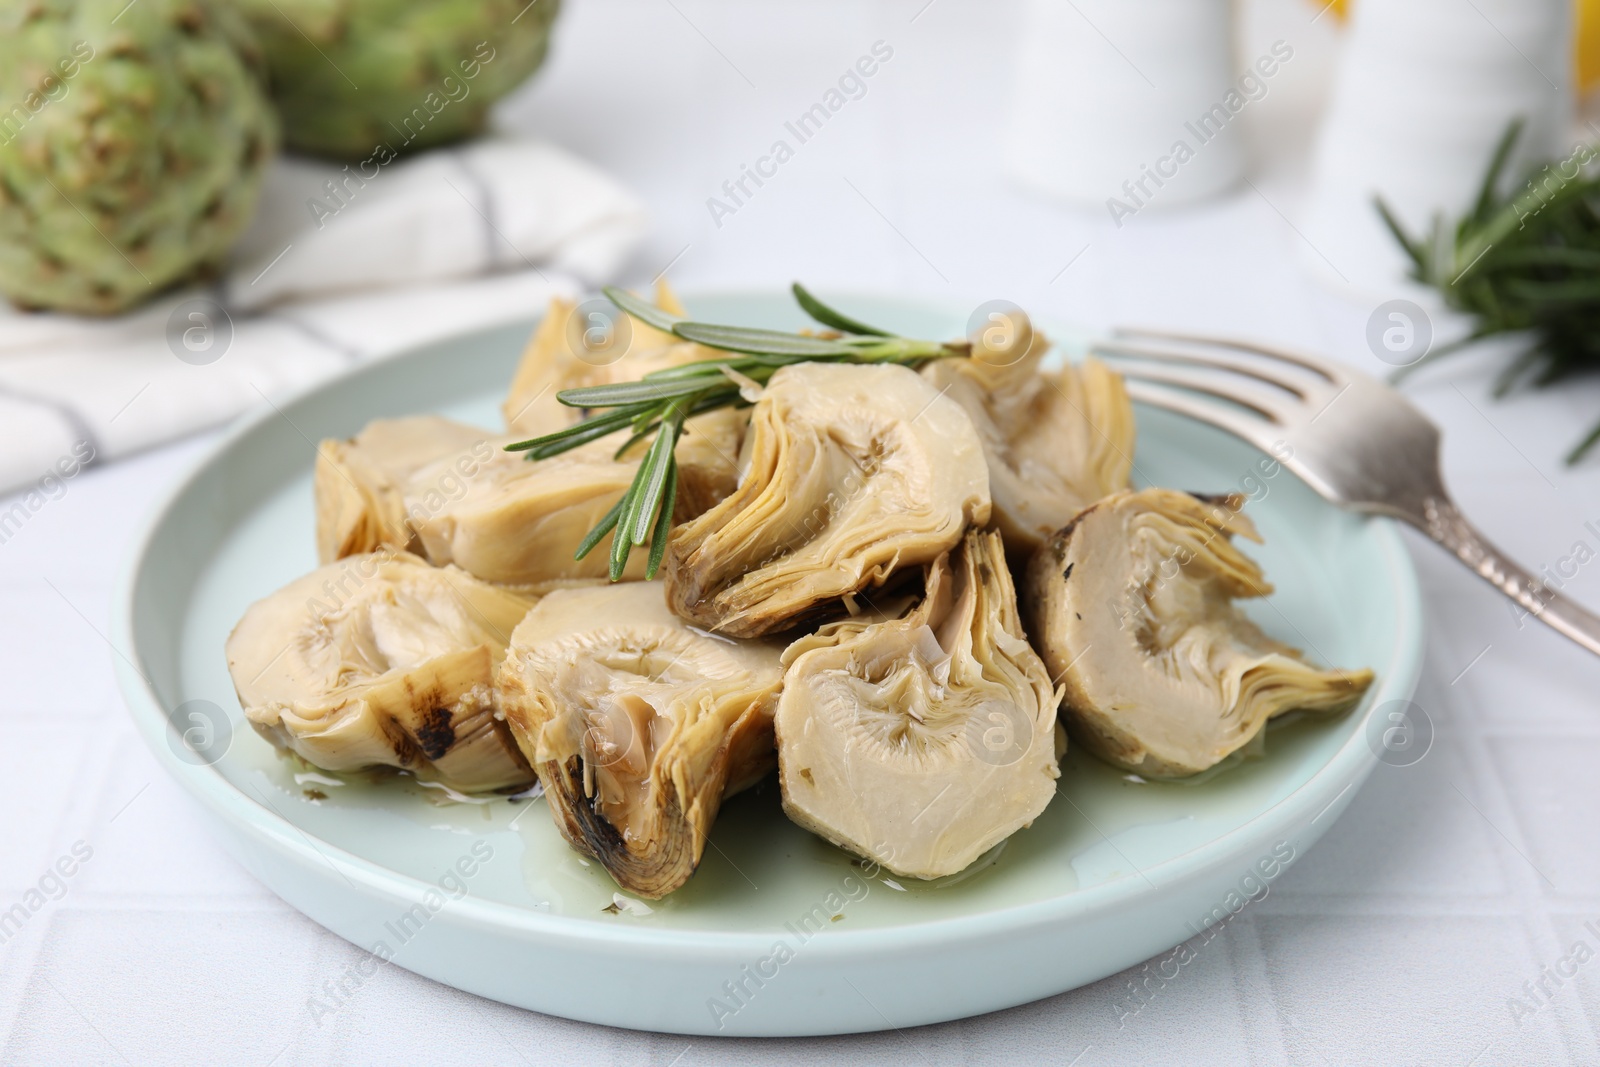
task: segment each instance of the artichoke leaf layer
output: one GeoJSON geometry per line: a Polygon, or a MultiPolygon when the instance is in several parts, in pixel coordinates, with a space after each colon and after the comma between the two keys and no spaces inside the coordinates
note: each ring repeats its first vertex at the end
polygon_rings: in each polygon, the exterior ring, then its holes
{"type": "MultiPolygon", "coordinates": [[[[557,397],[562,390],[635,381],[650,372],[691,362],[721,358],[723,354],[665,333],[614,308],[585,315],[571,299],[554,297],[524,349],[501,409],[509,433],[532,437],[557,431],[580,420],[582,410],[562,404],[557,397]]],[[[686,312],[664,279],[657,284],[655,304],[669,314],[684,317],[686,312]]]]}
{"type": "Polygon", "coordinates": [[[654,900],[683,885],[696,868],[723,799],[769,774],[775,761],[772,723],[781,677],[781,646],[770,642],[737,642],[695,630],[670,613],[653,583],[625,583],[553,592],[528,614],[514,634],[499,676],[507,717],[524,754],[537,770],[558,829],[575,849],[598,860],[622,888],[654,900]]]}
{"type": "Polygon", "coordinates": [[[316,535],[320,562],[325,564],[352,555],[376,551],[384,547],[421,554],[422,549],[407,512],[407,491],[413,494],[412,506],[424,509],[442,507],[444,499],[457,494],[499,447],[484,430],[434,415],[374,420],[352,439],[326,439],[319,444],[313,482],[317,519],[316,535]],[[413,479],[423,468],[431,468],[432,477],[412,486],[413,479]]]}
{"type": "Polygon", "coordinates": [[[1073,735],[1108,762],[1149,777],[1183,776],[1205,770],[1255,740],[1269,719],[1293,709],[1332,713],[1355,705],[1372,681],[1371,671],[1321,670],[1306,663],[1300,652],[1268,636],[1235,605],[1237,599],[1267,596],[1272,590],[1260,567],[1233,544],[1233,535],[1260,541],[1237,496],[1202,499],[1166,488],[1119,492],[1086,509],[1037,551],[1028,565],[1023,603],[1030,630],[1048,667],[1059,676],[1066,694],[1061,708],[1073,735]]]}
{"type": "Polygon", "coordinates": [[[755,404],[741,462],[744,473],[736,491],[710,510],[675,530],[665,554],[667,599],[676,613],[710,631],[751,638],[783,630],[834,610],[846,597],[883,584],[900,569],[928,563],[958,543],[968,526],[989,521],[988,470],[977,434],[964,410],[907,368],[894,365],[853,365],[807,362],[777,370],[755,404]]]}
{"type": "MultiPolygon", "coordinates": [[[[541,585],[564,580],[606,578],[608,571],[607,553],[599,548],[578,561],[574,550],[630,487],[640,463],[636,454],[620,460],[614,454],[629,437],[625,430],[536,462],[524,455],[497,449],[476,467],[471,477],[455,480],[448,460],[415,472],[404,493],[404,510],[426,558],[437,565],[453,564],[486,581],[517,585],[541,585]],[[447,483],[452,492],[439,491],[447,483]]],[[[712,412],[689,421],[679,450],[680,494],[674,516],[681,522],[733,489],[742,425],[741,412],[712,412]]],[[[642,579],[648,558],[643,552],[631,555],[623,578],[642,579]]]]}
{"type": "Polygon", "coordinates": [[[979,349],[972,358],[936,360],[926,365],[920,374],[966,410],[982,440],[989,469],[994,525],[1000,530],[1013,557],[1024,560],[1083,507],[1127,486],[1135,447],[1135,422],[1131,404],[1120,376],[1093,358],[1052,371],[1040,368],[1050,343],[1026,324],[1004,346],[979,349]]]}
{"type": "MultiPolygon", "coordinates": [[[[486,581],[518,585],[533,585],[557,580],[606,577],[608,564],[605,551],[596,551],[577,561],[573,551],[633,482],[638,461],[618,461],[612,455],[626,437],[605,438],[543,460],[529,462],[523,454],[496,450],[458,492],[442,498],[430,495],[443,472],[426,467],[414,477],[406,497],[414,529],[427,559],[438,565],[453,564],[486,581]]],[[[633,581],[643,576],[644,559],[631,559],[625,577],[633,581]]]]}
{"type": "Polygon", "coordinates": [[[229,667],[246,716],[266,738],[318,767],[335,772],[394,766],[467,793],[527,786],[534,778],[501,716],[494,676],[512,632],[534,601],[530,597],[483,583],[455,568],[436,568],[411,555],[386,551],[350,557],[304,576],[249,608],[226,642],[229,667]]]}
{"type": "Polygon", "coordinates": [[[923,600],[901,618],[860,617],[831,624],[786,649],[784,685],[776,720],[784,810],[800,825],[901,875],[927,879],[956,873],[1040,815],[1054,794],[1058,771],[1056,707],[1060,697],[1022,630],[1012,583],[999,534],[971,532],[956,550],[931,564],[923,600]]]}

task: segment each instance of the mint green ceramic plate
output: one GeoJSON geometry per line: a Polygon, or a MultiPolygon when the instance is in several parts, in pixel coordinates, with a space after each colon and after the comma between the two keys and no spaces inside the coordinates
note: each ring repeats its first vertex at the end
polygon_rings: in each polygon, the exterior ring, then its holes
{"type": "MultiPolygon", "coordinates": [[[[1042,817],[971,871],[935,886],[866,875],[848,856],[787,822],[773,782],[726,805],[699,871],[685,888],[646,911],[616,897],[607,876],[563,845],[541,801],[460,803],[406,781],[336,783],[302,775],[244,723],[224,662],[223,641],[247,605],[315,567],[311,476],[315,440],[352,434],[374,417],[432,411],[498,428],[498,405],[530,324],[464,336],[358,371],[242,422],[160,503],[130,566],[116,610],[116,639],[138,670],[118,662],[122,688],[138,727],[156,754],[200,803],[224,848],[290,904],[375,956],[355,970],[355,982],[393,964],[487,997],[557,1015],[631,1028],[708,1034],[797,1035],[900,1028],[978,1014],[1061,992],[1140,962],[1185,940],[1277,876],[1330,826],[1377,761],[1365,735],[1375,708],[1411,696],[1421,654],[1416,577],[1391,524],[1339,513],[1285,472],[1265,482],[1250,510],[1267,541],[1257,552],[1279,591],[1253,613],[1266,630],[1339,666],[1372,666],[1379,682],[1358,711],[1330,721],[1291,723],[1269,731],[1266,755],[1197,784],[1140,784],[1076,751],[1065,760],[1059,794],[1042,817]],[[223,709],[219,760],[197,764],[173,728],[207,730],[206,705],[223,709]]],[[[1145,480],[1202,492],[1249,488],[1259,454],[1224,434],[1158,411],[1141,410],[1137,469],[1145,480]]],[[[961,336],[968,308],[864,297],[843,303],[864,317],[928,337],[961,336]]],[[[781,327],[801,325],[787,294],[691,299],[701,317],[781,327]]]]}

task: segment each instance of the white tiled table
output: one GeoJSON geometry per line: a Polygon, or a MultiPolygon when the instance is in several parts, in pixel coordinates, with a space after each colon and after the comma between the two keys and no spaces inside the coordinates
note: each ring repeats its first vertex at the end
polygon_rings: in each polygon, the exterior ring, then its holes
{"type": "MultiPolygon", "coordinates": [[[[720,1041],[614,1031],[504,1008],[390,967],[319,1026],[305,1004],[357,951],[294,912],[235,866],[198,828],[189,803],[135,739],[113,685],[106,608],[135,520],[210,441],[199,438],[81,476],[0,548],[0,812],[0,906],[10,906],[79,840],[93,855],[0,951],[0,1063],[242,1063],[702,1064],[833,1059],[901,1063],[1600,1064],[1600,962],[1590,962],[1520,1025],[1508,1004],[1580,940],[1599,951],[1600,839],[1600,664],[1532,623],[1521,630],[1503,600],[1432,548],[1413,540],[1428,606],[1428,659],[1419,701],[1438,730],[1433,751],[1412,768],[1381,767],[1321,845],[1200,954],[1199,962],[1120,1028],[1118,1006],[1130,974],[997,1015],[905,1032],[788,1042],[720,1041]]],[[[1252,34],[1293,40],[1302,63],[1249,118],[1260,156],[1252,190],[1183,214],[1146,212],[1118,231],[1103,212],[1066,210],[1015,190],[998,169],[1014,5],[952,0],[879,2],[569,0],[552,68],[503,110],[507,123],[543,131],[619,173],[649,199],[659,230],[632,270],[639,281],[669,265],[679,287],[776,286],[800,277],[836,292],[853,286],[980,299],[997,296],[1092,326],[1137,323],[1252,334],[1381,369],[1362,340],[1372,304],[1331,294],[1307,276],[1296,230],[1307,130],[1332,31],[1295,0],[1252,4],[1252,34]],[[719,229],[704,205],[878,39],[895,51],[868,86],[719,229]]],[[[1600,462],[1566,470],[1558,457],[1600,411],[1600,382],[1491,402],[1486,364],[1469,360],[1416,386],[1413,395],[1445,429],[1446,474],[1465,510],[1516,557],[1538,567],[1567,555],[1600,515],[1600,462]]],[[[1600,567],[1584,567],[1569,589],[1600,605],[1600,567]]]]}

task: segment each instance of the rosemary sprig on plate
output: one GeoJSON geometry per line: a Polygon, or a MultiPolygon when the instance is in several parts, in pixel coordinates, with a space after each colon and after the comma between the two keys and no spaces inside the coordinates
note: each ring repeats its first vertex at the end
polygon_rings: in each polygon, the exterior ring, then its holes
{"type": "Polygon", "coordinates": [[[652,372],[637,381],[565,390],[556,394],[560,403],[592,412],[586,419],[557,432],[505,446],[508,451],[525,451],[529,459],[545,459],[627,428],[631,433],[615,454],[619,458],[654,434],[629,490],[577,547],[575,558],[582,559],[611,533],[609,572],[612,581],[620,581],[632,550],[650,541],[646,578],[654,579],[665,552],[677,490],[676,446],[688,417],[716,409],[753,403],[752,388],[766,383],[779,368],[800,362],[895,363],[914,367],[933,359],[970,354],[970,342],[935,342],[905,338],[861,322],[826,305],[796,282],[792,294],[806,313],[828,330],[822,333],[796,333],[705,323],[679,317],[620,289],[608,288],[603,292],[622,312],[677,338],[731,354],[729,358],[700,360],[652,372]]]}
{"type": "MultiPolygon", "coordinates": [[[[1398,379],[1427,363],[1491,335],[1519,332],[1528,334],[1530,345],[1507,365],[1494,386],[1499,397],[1524,381],[1540,387],[1600,365],[1600,178],[1582,173],[1581,164],[1595,158],[1595,151],[1582,148],[1562,164],[1536,168],[1511,195],[1497,191],[1521,126],[1520,119],[1508,126],[1491,159],[1473,208],[1451,226],[1437,218],[1428,234],[1416,238],[1407,233],[1381,199],[1376,207],[1411,261],[1413,278],[1439,290],[1448,306],[1474,316],[1474,327],[1466,338],[1441,346],[1394,376],[1398,379]],[[1571,178],[1562,172],[1573,163],[1571,178]]],[[[1600,438],[1599,424],[1565,457],[1569,464],[1577,462],[1600,438]]]]}

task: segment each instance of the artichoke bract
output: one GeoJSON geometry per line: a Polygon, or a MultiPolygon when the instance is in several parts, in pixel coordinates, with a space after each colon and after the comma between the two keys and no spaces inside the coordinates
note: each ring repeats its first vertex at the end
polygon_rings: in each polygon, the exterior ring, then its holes
{"type": "Polygon", "coordinates": [[[436,568],[404,553],[381,552],[350,557],[306,575],[249,608],[227,641],[227,662],[246,716],[265,737],[318,767],[338,772],[392,766],[465,792],[492,791],[529,785],[534,778],[502,719],[493,679],[511,634],[535,599],[481,582],[454,568],[436,568]]]}
{"type": "MultiPolygon", "coordinates": [[[[608,564],[603,552],[590,553],[582,560],[574,559],[574,549],[632,482],[638,463],[614,460],[613,453],[624,438],[600,440],[573,451],[531,463],[522,454],[496,451],[457,495],[443,496],[435,493],[442,471],[427,467],[418,472],[406,497],[406,510],[427,559],[436,564],[453,564],[484,580],[517,585],[536,585],[558,580],[606,577],[608,564]]],[[[627,578],[642,578],[644,559],[631,562],[627,578]]]]}
{"type": "MultiPolygon", "coordinates": [[[[607,565],[603,552],[575,561],[571,548],[632,481],[638,461],[618,461],[612,455],[627,435],[613,435],[568,453],[533,463],[501,448],[503,441],[478,428],[433,415],[374,420],[352,439],[326,439],[319,444],[314,476],[318,553],[322,563],[383,548],[414,553],[437,565],[455,564],[483,580],[530,587],[606,576],[607,565]]],[[[681,486],[675,511],[681,522],[696,516],[730,493],[737,483],[736,459],[744,421],[743,412],[716,411],[691,419],[679,452],[681,486]]],[[[642,577],[643,559],[630,563],[628,578],[642,577]]]]}
{"type": "Polygon", "coordinates": [[[723,799],[768,775],[774,763],[772,719],[781,678],[779,644],[713,638],[686,625],[667,610],[655,586],[638,582],[551,592],[517,627],[499,676],[507,717],[526,757],[536,767],[558,829],[574,848],[597,859],[623,889],[656,899],[681,886],[695,870],[723,799]]]}
{"type": "MultiPolygon", "coordinates": [[[[561,403],[558,397],[563,390],[633,381],[658,370],[719,358],[718,351],[678,339],[639,320],[618,315],[609,329],[627,329],[627,336],[607,338],[618,347],[590,350],[582,344],[583,331],[597,324],[575,320],[576,305],[558,296],[552,300],[524,350],[501,410],[511,434],[542,435],[575,424],[583,418],[583,410],[561,403]]],[[[680,523],[696,517],[727,497],[738,486],[738,458],[749,421],[749,411],[726,407],[689,418],[677,446],[678,486],[675,517],[680,523]]],[[[664,279],[657,283],[655,304],[671,315],[685,316],[685,310],[664,279]]],[[[627,453],[634,460],[644,453],[643,444],[627,453]]],[[[628,437],[607,437],[613,449],[628,437]]]]}
{"type": "Polygon", "coordinates": [[[1032,556],[1025,580],[1024,615],[1044,661],[1066,690],[1062,710],[1073,735],[1107,761],[1145,776],[1184,776],[1208,769],[1254,740],[1270,718],[1296,708],[1333,714],[1358,702],[1374,677],[1369,670],[1321,670],[1306,663],[1298,651],[1266,635],[1234,604],[1236,599],[1268,596],[1272,590],[1260,567],[1233,544],[1233,535],[1260,540],[1237,495],[1204,500],[1171,489],[1118,492],[1083,511],[1032,556]]]}
{"type": "Polygon", "coordinates": [[[784,809],[796,823],[899,874],[928,879],[956,873],[1040,814],[1054,794],[1058,771],[1055,724],[1058,693],[1021,627],[1012,581],[998,534],[971,532],[959,548],[930,567],[924,600],[902,618],[843,620],[795,642],[783,655],[786,667],[776,723],[784,809]]]}
{"type": "Polygon", "coordinates": [[[460,140],[481,131],[489,105],[521,84],[544,61],[558,0],[233,0],[255,28],[267,58],[274,101],[282,118],[286,144],[297,151],[344,160],[386,163],[397,154],[460,140]]]}
{"type": "MultiPolygon", "coordinates": [[[[549,433],[581,420],[582,410],[561,403],[557,396],[562,390],[633,381],[650,372],[694,361],[720,358],[718,352],[677,338],[619,312],[606,316],[584,313],[571,301],[559,296],[553,298],[523,351],[501,410],[510,433],[535,436],[549,433]],[[595,330],[600,330],[597,342],[588,343],[595,330]]],[[[673,316],[686,316],[686,312],[664,279],[657,283],[655,305],[673,316]]]]}
{"type": "Polygon", "coordinates": [[[1009,554],[1024,562],[1041,543],[1082,508],[1128,485],[1135,444],[1135,423],[1131,404],[1119,375],[1093,359],[1052,372],[1039,367],[1050,345],[1029,326],[1015,337],[1013,348],[985,350],[971,358],[935,360],[922,369],[921,375],[966,410],[983,442],[988,461],[994,525],[1002,532],[1009,554]]]}
{"type": "Polygon", "coordinates": [[[881,586],[901,569],[930,562],[958,543],[968,526],[989,521],[988,473],[980,439],[963,409],[904,366],[804,363],[780,368],[753,407],[742,465],[747,468],[737,489],[709,511],[675,530],[665,553],[666,596],[678,615],[710,630],[738,637],[754,637],[782,630],[834,610],[856,594],[881,586]]]}
{"type": "Polygon", "coordinates": [[[218,264],[255,212],[264,166],[277,149],[277,124],[255,68],[259,57],[248,29],[228,4],[209,0],[34,0],[5,6],[0,15],[0,289],[18,306],[96,315],[118,313],[218,264]]]}
{"type": "MultiPolygon", "coordinates": [[[[522,454],[495,450],[467,478],[455,479],[456,458],[447,457],[413,473],[404,494],[404,513],[425,557],[437,565],[452,563],[484,580],[519,585],[538,585],[554,581],[605,577],[609,568],[605,552],[597,551],[575,560],[574,549],[630,486],[640,463],[635,456],[618,461],[614,454],[629,436],[623,431],[558,455],[531,462],[522,454]]],[[[733,412],[711,412],[692,420],[680,454],[680,472],[684,487],[675,510],[681,521],[731,491],[736,483],[735,459],[742,422],[733,412]]],[[[624,576],[631,580],[643,577],[646,561],[641,555],[630,560],[624,576]]]]}
{"type": "Polygon", "coordinates": [[[467,483],[497,451],[485,431],[434,414],[372,421],[354,439],[328,439],[320,442],[313,477],[319,558],[324,563],[385,547],[422,554],[422,548],[407,511],[407,489],[414,494],[413,508],[442,508],[446,501],[463,493],[467,483]],[[433,475],[430,483],[413,485],[414,476],[426,467],[433,475]]]}

